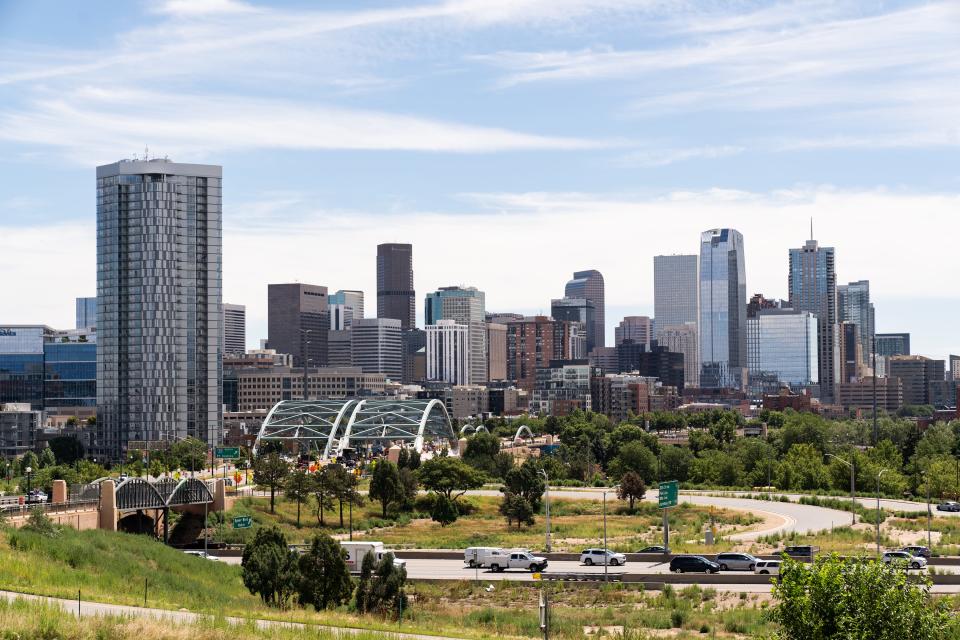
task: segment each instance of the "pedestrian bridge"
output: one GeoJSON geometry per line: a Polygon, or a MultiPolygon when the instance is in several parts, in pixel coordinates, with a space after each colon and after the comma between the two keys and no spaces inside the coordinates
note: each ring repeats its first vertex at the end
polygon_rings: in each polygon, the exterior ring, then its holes
{"type": "Polygon", "coordinates": [[[342,455],[344,451],[358,444],[377,443],[387,446],[394,444],[409,446],[422,454],[426,442],[436,442],[457,452],[458,441],[444,403],[440,400],[349,399],[345,400],[284,400],[273,407],[263,422],[254,446],[254,453],[265,443],[295,444],[301,450],[319,452],[324,459],[342,455]]]}
{"type": "MultiPolygon", "coordinates": [[[[120,511],[131,511],[161,509],[189,505],[201,505],[214,502],[214,497],[211,488],[207,483],[195,478],[187,478],[179,480],[171,478],[162,478],[152,482],[138,477],[132,477],[123,480],[113,486],[116,508],[120,511]]],[[[70,495],[77,495],[81,499],[99,499],[103,482],[112,478],[100,478],[92,483],[74,490],[70,495]]]]}

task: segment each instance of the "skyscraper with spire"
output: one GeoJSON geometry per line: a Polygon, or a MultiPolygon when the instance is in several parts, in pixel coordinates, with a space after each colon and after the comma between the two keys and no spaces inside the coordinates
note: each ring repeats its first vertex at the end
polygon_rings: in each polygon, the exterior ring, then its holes
{"type": "Polygon", "coordinates": [[[788,285],[790,306],[797,311],[807,311],[816,315],[818,323],[819,352],[818,357],[820,397],[823,402],[834,402],[839,375],[839,343],[837,331],[837,291],[835,267],[835,252],[833,247],[821,247],[813,236],[813,224],[811,218],[811,237],[802,248],[789,249],[789,264],[788,285]]]}

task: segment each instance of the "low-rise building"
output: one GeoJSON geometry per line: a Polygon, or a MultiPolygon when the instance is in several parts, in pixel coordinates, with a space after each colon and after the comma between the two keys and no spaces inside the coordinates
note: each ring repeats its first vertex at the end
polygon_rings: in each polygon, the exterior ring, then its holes
{"type": "Polygon", "coordinates": [[[902,381],[898,378],[893,377],[881,378],[866,377],[858,381],[841,383],[838,387],[838,393],[840,404],[846,409],[863,409],[872,410],[875,392],[878,408],[890,412],[895,412],[904,405],[904,394],[902,381]]]}
{"type": "Polygon", "coordinates": [[[548,367],[537,368],[536,383],[531,396],[530,409],[541,415],[564,416],[577,409],[588,411],[592,408],[591,391],[591,376],[598,371],[593,370],[586,360],[555,360],[550,362],[548,367]]]}
{"type": "MultiPolygon", "coordinates": [[[[282,400],[295,400],[304,398],[303,389],[303,368],[283,368],[262,370],[242,370],[237,372],[238,400],[238,412],[251,412],[269,409],[282,400]]],[[[307,369],[307,399],[337,399],[384,395],[386,388],[386,377],[381,373],[364,373],[360,367],[307,369]]]]}
{"type": "Polygon", "coordinates": [[[37,442],[42,430],[42,411],[31,409],[30,403],[7,403],[0,406],[0,456],[8,458],[16,457],[37,449],[37,442]]]}

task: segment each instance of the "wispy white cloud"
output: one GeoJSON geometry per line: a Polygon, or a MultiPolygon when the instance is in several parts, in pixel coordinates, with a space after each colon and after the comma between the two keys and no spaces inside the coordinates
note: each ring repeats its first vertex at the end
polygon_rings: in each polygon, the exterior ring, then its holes
{"type": "Polygon", "coordinates": [[[689,160],[722,158],[737,155],[745,151],[745,147],[737,145],[721,145],[683,148],[644,149],[630,152],[618,158],[615,162],[618,166],[629,167],[642,167],[649,168],[667,166],[675,163],[689,160]]]}
{"type": "Polygon", "coordinates": [[[171,156],[201,158],[226,151],[264,148],[329,150],[334,149],[483,153],[500,151],[589,149],[611,144],[583,139],[534,135],[498,128],[474,126],[384,112],[219,95],[180,96],[89,87],[72,93],[43,99],[23,111],[0,110],[0,139],[61,148],[83,165],[108,160],[128,154],[132,140],[149,144],[171,156]]]}
{"type": "Polygon", "coordinates": [[[193,18],[204,15],[246,13],[258,11],[253,5],[237,0],[162,0],[154,2],[150,2],[146,4],[147,9],[155,13],[172,15],[193,18]]]}

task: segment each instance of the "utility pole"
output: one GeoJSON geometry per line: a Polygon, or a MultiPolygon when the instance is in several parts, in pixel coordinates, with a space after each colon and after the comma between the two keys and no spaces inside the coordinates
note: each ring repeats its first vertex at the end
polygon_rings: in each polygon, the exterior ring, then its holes
{"type": "Polygon", "coordinates": [[[875,517],[876,519],[876,547],[877,557],[880,558],[880,480],[884,472],[888,470],[884,468],[880,470],[877,476],[877,504],[875,517]]]}
{"type": "Polygon", "coordinates": [[[827,454],[827,456],[835,459],[844,464],[850,468],[851,490],[851,503],[852,525],[856,525],[856,506],[855,483],[855,468],[852,457],[850,462],[833,454],[827,454]]]}
{"type": "Polygon", "coordinates": [[[538,472],[544,477],[545,483],[545,550],[548,554],[551,550],[550,524],[549,479],[547,472],[542,469],[538,472]]]}
{"type": "Polygon", "coordinates": [[[309,359],[307,355],[307,345],[311,344],[310,340],[306,339],[312,331],[311,329],[300,329],[302,336],[302,362],[303,368],[302,395],[304,401],[308,400],[308,367],[309,359]]]}

